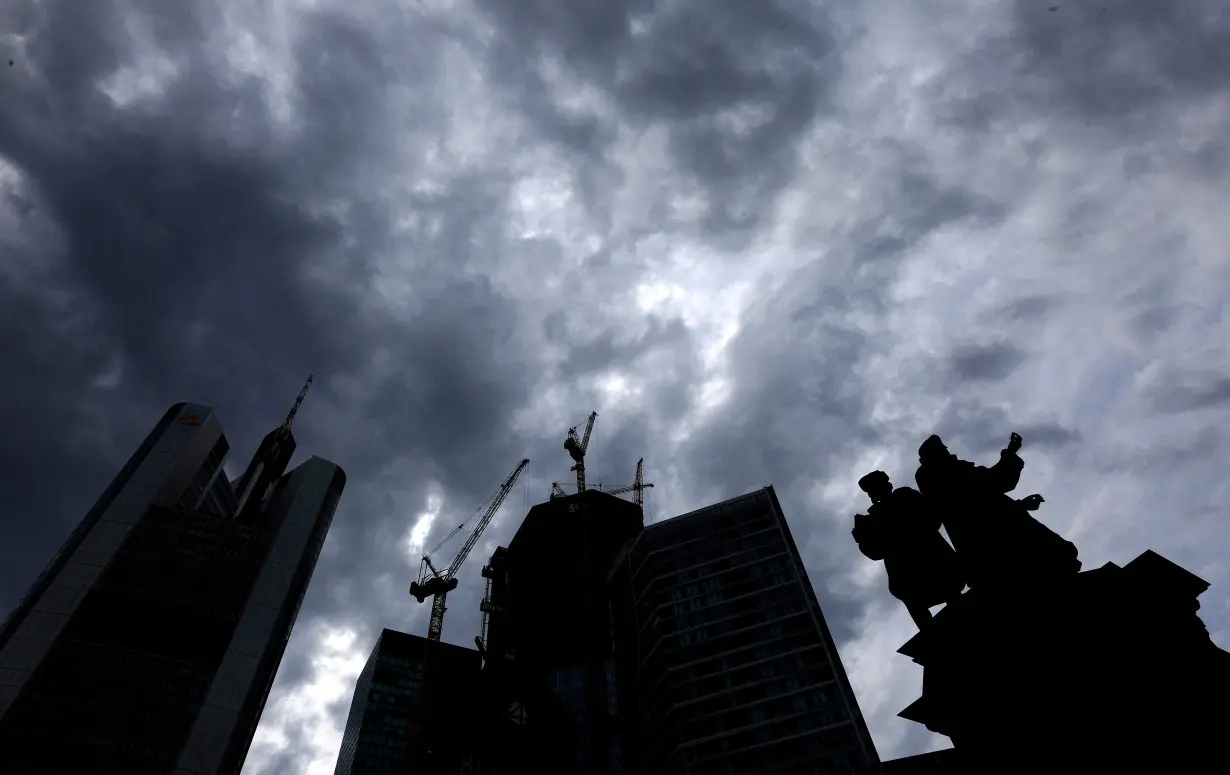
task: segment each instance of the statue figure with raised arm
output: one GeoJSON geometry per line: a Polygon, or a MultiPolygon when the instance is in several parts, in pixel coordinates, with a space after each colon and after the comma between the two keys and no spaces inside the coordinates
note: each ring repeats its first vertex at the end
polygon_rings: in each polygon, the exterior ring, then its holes
{"type": "Polygon", "coordinates": [[[943,523],[971,590],[986,586],[1023,588],[1041,580],[1077,573],[1080,568],[1076,547],[1028,514],[1045,500],[1037,494],[1016,501],[1008,495],[1017,486],[1024,463],[1018,454],[1022,444],[1022,436],[1013,432],[996,465],[985,467],[962,460],[948,450],[939,436],[930,436],[919,449],[920,465],[915,475],[920,492],[929,498],[942,515],[943,523]]]}

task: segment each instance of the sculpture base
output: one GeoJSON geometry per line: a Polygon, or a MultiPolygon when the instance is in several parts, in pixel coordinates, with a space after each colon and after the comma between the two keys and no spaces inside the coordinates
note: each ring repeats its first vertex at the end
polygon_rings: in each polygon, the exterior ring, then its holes
{"type": "Polygon", "coordinates": [[[1215,743],[1230,725],[1230,653],[1215,647],[1196,612],[1208,583],[1149,550],[1123,568],[1113,564],[1028,589],[968,592],[938,614],[930,625],[898,650],[924,666],[923,696],[899,714],[949,738],[976,771],[1025,771],[1029,768],[1081,766],[1090,772],[1141,771],[1144,765],[1166,772],[1199,771],[1223,757],[1215,743]]]}

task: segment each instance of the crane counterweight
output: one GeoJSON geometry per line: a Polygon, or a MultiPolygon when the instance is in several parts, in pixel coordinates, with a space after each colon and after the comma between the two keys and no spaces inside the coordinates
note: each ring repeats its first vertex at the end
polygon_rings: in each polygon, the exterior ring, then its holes
{"type": "Polygon", "coordinates": [[[579,440],[577,434],[577,427],[570,428],[563,446],[568,453],[575,462],[570,470],[576,472],[578,493],[585,491],[585,470],[584,459],[597,415],[597,411],[592,411],[587,420],[583,436],[579,440]]]}

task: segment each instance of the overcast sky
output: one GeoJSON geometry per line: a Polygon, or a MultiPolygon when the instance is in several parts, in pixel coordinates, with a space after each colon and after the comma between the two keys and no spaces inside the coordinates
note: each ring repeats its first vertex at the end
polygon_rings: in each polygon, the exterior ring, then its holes
{"type": "Polygon", "coordinates": [[[949,745],[894,715],[920,692],[921,669],[894,651],[913,633],[879,566],[860,557],[849,535],[853,515],[867,504],[855,481],[875,467],[910,485],[919,442],[937,430],[961,456],[991,463],[1014,429],[1025,437],[1022,494],[1044,493],[1040,519],[1078,544],[1086,567],[1126,562],[1150,547],[1211,581],[1201,612],[1218,644],[1230,647],[1230,533],[1225,529],[1229,406],[1230,195],[1230,16],[1217,0],[1088,2],[624,0],[277,0],[204,3],[0,0],[0,477],[0,609],[14,603],[167,406],[184,399],[216,406],[233,446],[232,473],[281,419],[308,372],[317,377],[298,419],[299,461],[314,453],[343,465],[350,477],[244,772],[292,775],[332,773],[354,681],[381,626],[425,633],[427,610],[406,595],[423,550],[472,513],[524,455],[534,462],[461,575],[443,637],[469,645],[477,631],[481,562],[556,481],[568,481],[565,430],[599,411],[589,457],[590,481],[630,484],[637,457],[645,457],[651,521],[774,484],[884,759],[949,745]]]}

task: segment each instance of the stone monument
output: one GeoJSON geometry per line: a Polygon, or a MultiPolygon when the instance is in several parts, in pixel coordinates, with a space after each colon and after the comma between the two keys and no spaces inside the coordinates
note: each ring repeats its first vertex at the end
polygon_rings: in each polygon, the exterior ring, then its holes
{"type": "MultiPolygon", "coordinates": [[[[905,601],[921,631],[898,651],[923,666],[922,696],[899,714],[953,740],[963,773],[1068,771],[1185,773],[1221,770],[1221,735],[1230,729],[1230,654],[1214,645],[1196,610],[1208,583],[1150,550],[1123,566],[1112,563],[1082,573],[1075,546],[1030,516],[1044,500],[1037,494],[1016,501],[1007,494],[1015,488],[1024,464],[1018,455],[1023,439],[1014,432],[995,466],[981,467],[953,456],[936,435],[919,448],[918,490],[904,498],[919,525],[893,533],[865,515],[856,516],[855,537],[864,553],[886,562],[894,595],[905,601]],[[951,591],[955,574],[969,586],[962,594],[918,595],[914,589],[951,591]],[[948,533],[956,560],[936,548],[937,523],[948,533]],[[934,617],[918,615],[917,607],[946,604],[934,617]],[[907,554],[905,582],[893,581],[907,554]]],[[[876,504],[883,501],[888,475],[876,472],[860,482],[876,504]]]]}

